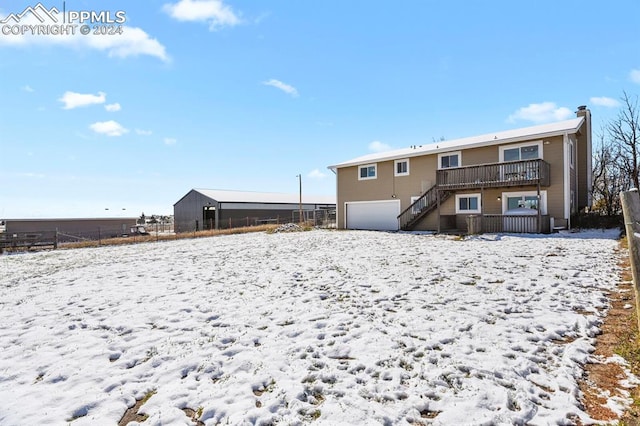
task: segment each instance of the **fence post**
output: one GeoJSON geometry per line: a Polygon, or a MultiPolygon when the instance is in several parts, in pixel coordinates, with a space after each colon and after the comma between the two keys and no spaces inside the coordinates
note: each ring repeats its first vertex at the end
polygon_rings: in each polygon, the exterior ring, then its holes
{"type": "Polygon", "coordinates": [[[637,188],[633,190],[621,193],[620,195],[624,218],[626,235],[629,249],[629,253],[636,300],[636,307],[638,324],[640,328],[640,290],[639,286],[640,282],[640,253],[639,249],[640,239],[640,194],[637,188]]]}
{"type": "Polygon", "coordinates": [[[472,235],[480,234],[482,231],[482,227],[481,225],[483,220],[483,216],[473,215],[468,215],[466,218],[467,230],[467,234],[472,235]]]}

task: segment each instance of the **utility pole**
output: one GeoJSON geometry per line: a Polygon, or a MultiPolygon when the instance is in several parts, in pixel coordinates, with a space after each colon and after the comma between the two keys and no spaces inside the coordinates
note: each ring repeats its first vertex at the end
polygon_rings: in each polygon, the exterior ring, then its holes
{"type": "Polygon", "coordinates": [[[299,219],[301,226],[303,222],[302,202],[302,178],[301,174],[300,174],[295,177],[298,177],[299,183],[299,219]]]}

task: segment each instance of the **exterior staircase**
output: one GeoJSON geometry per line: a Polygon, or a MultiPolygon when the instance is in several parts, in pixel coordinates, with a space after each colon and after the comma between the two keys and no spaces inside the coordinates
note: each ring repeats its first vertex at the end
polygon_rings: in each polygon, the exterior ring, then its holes
{"type": "MultiPolygon", "coordinates": [[[[412,230],[418,222],[437,207],[438,203],[438,191],[437,186],[433,186],[398,216],[400,230],[412,230]]],[[[440,190],[440,203],[441,203],[450,197],[452,193],[451,191],[446,191],[440,190]]]]}
{"type": "Polygon", "coordinates": [[[490,188],[501,188],[529,186],[548,187],[550,183],[550,164],[540,159],[504,162],[475,165],[438,170],[436,176],[436,184],[432,187],[413,203],[398,216],[400,230],[412,230],[428,214],[438,207],[438,192],[440,204],[448,199],[454,192],[464,190],[490,188]]]}

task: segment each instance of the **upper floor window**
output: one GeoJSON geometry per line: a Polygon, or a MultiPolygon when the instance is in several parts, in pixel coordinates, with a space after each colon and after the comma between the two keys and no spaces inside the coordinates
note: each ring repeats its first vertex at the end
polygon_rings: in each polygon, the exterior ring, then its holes
{"type": "Polygon", "coordinates": [[[370,165],[365,165],[359,166],[359,175],[358,180],[376,179],[377,175],[377,164],[368,164],[370,165]]]}
{"type": "Polygon", "coordinates": [[[394,167],[395,165],[395,176],[405,176],[409,175],[409,159],[403,159],[399,160],[395,160],[394,167]]]}
{"type": "Polygon", "coordinates": [[[458,152],[453,152],[438,154],[438,169],[443,169],[457,167],[461,166],[461,151],[456,151],[458,152]]]}
{"type": "Polygon", "coordinates": [[[536,159],[542,158],[542,141],[536,141],[538,142],[533,142],[516,145],[500,146],[500,161],[506,162],[511,161],[516,161],[536,159]]]}

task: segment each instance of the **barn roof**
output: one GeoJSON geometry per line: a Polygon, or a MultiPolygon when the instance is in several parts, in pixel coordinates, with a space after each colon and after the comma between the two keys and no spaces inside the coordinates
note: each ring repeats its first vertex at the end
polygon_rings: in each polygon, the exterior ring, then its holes
{"type": "MultiPolygon", "coordinates": [[[[278,193],[266,192],[242,191],[238,191],[214,189],[193,189],[201,194],[218,202],[249,203],[280,203],[295,204],[299,203],[299,194],[278,193]]],[[[336,200],[335,196],[328,196],[306,195],[303,192],[302,199],[303,204],[335,204],[336,200]]]]}

